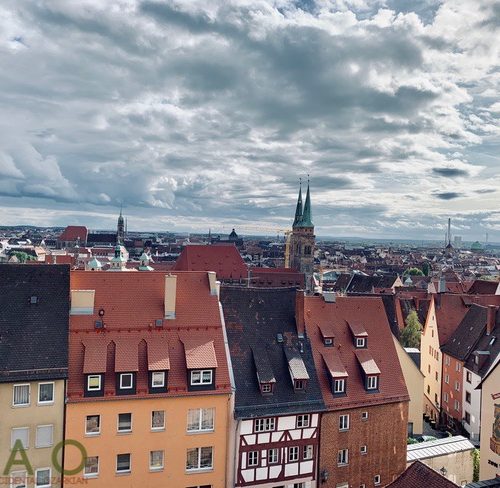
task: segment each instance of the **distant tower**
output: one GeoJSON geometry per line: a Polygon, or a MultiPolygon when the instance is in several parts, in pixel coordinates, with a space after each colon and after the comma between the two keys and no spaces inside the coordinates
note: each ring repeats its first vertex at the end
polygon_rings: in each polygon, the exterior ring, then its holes
{"type": "Polygon", "coordinates": [[[120,214],[118,218],[117,229],[117,244],[123,245],[124,244],[125,232],[125,224],[124,219],[122,213],[122,206],[120,209],[120,214]]]}
{"type": "Polygon", "coordinates": [[[313,291],[313,273],[314,251],[315,243],[314,226],[312,222],[312,217],[310,196],[309,181],[308,182],[306,197],[304,207],[302,207],[302,192],[300,183],[299,193],[293,225],[288,248],[288,262],[290,267],[304,273],[306,280],[306,291],[313,291]]]}
{"type": "Polygon", "coordinates": [[[453,246],[451,242],[451,218],[449,218],[448,221],[448,228],[446,236],[446,240],[445,251],[447,256],[450,257],[452,256],[454,250],[453,246]]]}

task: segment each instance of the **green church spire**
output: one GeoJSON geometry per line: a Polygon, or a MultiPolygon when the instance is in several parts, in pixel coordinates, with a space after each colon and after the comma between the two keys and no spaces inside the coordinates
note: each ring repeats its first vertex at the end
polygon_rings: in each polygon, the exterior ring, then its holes
{"type": "Polygon", "coordinates": [[[300,182],[300,186],[298,199],[296,209],[294,221],[293,223],[293,227],[298,227],[302,220],[303,209],[302,202],[301,181],[300,182]]]}
{"type": "Polygon", "coordinates": [[[310,196],[309,183],[309,179],[308,182],[306,197],[303,212],[302,218],[299,226],[302,227],[313,227],[312,218],[311,205],[310,196]]]}

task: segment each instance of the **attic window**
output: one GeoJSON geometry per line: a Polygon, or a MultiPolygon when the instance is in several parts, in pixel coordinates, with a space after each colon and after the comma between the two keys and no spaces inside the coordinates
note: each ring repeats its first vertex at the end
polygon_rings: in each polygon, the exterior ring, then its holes
{"type": "Polygon", "coordinates": [[[305,389],[307,384],[307,381],[305,380],[295,380],[294,383],[294,389],[300,391],[305,389]]]}
{"type": "Polygon", "coordinates": [[[491,346],[495,343],[496,339],[496,338],[494,335],[489,342],[489,346],[491,346]]]}
{"type": "Polygon", "coordinates": [[[36,296],[31,296],[30,299],[30,304],[37,304],[38,302],[38,297],[36,296]]]}
{"type": "Polygon", "coordinates": [[[277,342],[279,343],[283,343],[284,341],[283,334],[279,333],[277,335],[277,342]]]}
{"type": "Polygon", "coordinates": [[[273,391],[273,388],[274,384],[272,383],[260,383],[260,390],[263,395],[272,395],[273,391]]]}
{"type": "Polygon", "coordinates": [[[334,339],[332,338],[324,338],[324,340],[323,341],[325,346],[329,347],[333,346],[334,342],[334,339]]]}
{"type": "Polygon", "coordinates": [[[356,348],[364,348],[366,345],[366,338],[364,337],[356,337],[356,348]]]}

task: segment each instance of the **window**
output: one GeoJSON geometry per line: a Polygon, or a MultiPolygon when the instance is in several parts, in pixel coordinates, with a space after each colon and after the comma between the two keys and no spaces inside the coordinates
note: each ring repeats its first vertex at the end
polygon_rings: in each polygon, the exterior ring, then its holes
{"type": "Polygon", "coordinates": [[[366,454],[367,452],[367,447],[366,445],[362,445],[360,449],[361,454],[366,454]]]}
{"type": "Polygon", "coordinates": [[[162,410],[158,410],[156,411],[152,411],[151,422],[151,430],[164,430],[165,428],[165,412],[162,410]]]}
{"type": "Polygon", "coordinates": [[[296,379],[295,381],[294,379],[294,389],[297,390],[304,390],[306,387],[307,381],[305,380],[300,380],[296,379]]]}
{"type": "Polygon", "coordinates": [[[150,469],[151,471],[155,471],[162,470],[164,466],[164,451],[162,450],[153,450],[155,451],[150,451],[150,469]]]}
{"type": "Polygon", "coordinates": [[[348,449],[342,449],[338,451],[338,461],[337,459],[338,465],[347,465],[348,463],[348,449]]]}
{"type": "Polygon", "coordinates": [[[427,393],[430,394],[430,385],[427,385],[427,393]]]}
{"type": "Polygon", "coordinates": [[[448,366],[450,365],[450,358],[449,356],[445,356],[445,365],[448,366]]]}
{"type": "Polygon", "coordinates": [[[268,463],[271,464],[277,464],[279,461],[279,451],[277,448],[273,448],[268,450],[268,463]]]}
{"type": "Polygon", "coordinates": [[[305,484],[304,482],[300,482],[298,483],[294,483],[293,488],[305,488],[305,484]]]}
{"type": "Polygon", "coordinates": [[[471,402],[471,393],[467,391],[466,391],[465,396],[465,400],[469,405],[471,402]]]}
{"type": "Polygon", "coordinates": [[[188,417],[187,432],[214,431],[214,416],[215,408],[208,408],[206,409],[192,409],[188,410],[188,417]]]}
{"type": "Polygon", "coordinates": [[[333,346],[333,339],[331,338],[324,338],[324,345],[327,346],[333,346]]]}
{"type": "Polygon", "coordinates": [[[130,413],[120,413],[122,414],[118,414],[118,432],[131,432],[132,430],[132,414],[130,413]]]}
{"type": "Polygon", "coordinates": [[[306,415],[308,414],[304,415],[299,415],[297,416],[296,425],[297,428],[306,428],[310,426],[310,415],[306,415]]]}
{"type": "Polygon", "coordinates": [[[345,415],[340,415],[339,420],[339,430],[348,430],[349,428],[349,414],[343,414],[345,415]]]}
{"type": "Polygon", "coordinates": [[[334,393],[344,393],[345,391],[345,379],[335,379],[334,382],[334,393]]]}
{"type": "Polygon", "coordinates": [[[85,430],[85,434],[90,435],[96,435],[100,434],[100,415],[90,415],[86,417],[85,430]]]}
{"type": "Polygon", "coordinates": [[[25,471],[13,471],[10,475],[10,488],[26,488],[27,486],[27,472],[25,471]]]}
{"type": "Polygon", "coordinates": [[[466,423],[470,425],[471,418],[470,417],[470,413],[466,411],[465,414],[465,415],[464,419],[466,423]]]}
{"type": "Polygon", "coordinates": [[[119,385],[120,389],[133,389],[133,373],[121,373],[119,376],[119,385]]]}
{"type": "Polygon", "coordinates": [[[431,371],[431,367],[429,363],[428,368],[428,372],[430,375],[431,371]]]}
{"type": "Polygon", "coordinates": [[[261,383],[260,385],[261,393],[265,394],[268,393],[272,393],[272,384],[270,383],[261,383]]]}
{"type": "Polygon", "coordinates": [[[213,447],[202,447],[200,448],[192,448],[187,450],[186,470],[189,471],[196,470],[209,469],[213,468],[213,447]]]}
{"type": "Polygon", "coordinates": [[[39,383],[38,388],[38,404],[52,404],[54,401],[54,385],[53,381],[48,383],[39,383]]]}
{"type": "Polygon", "coordinates": [[[87,387],[88,391],[97,391],[101,390],[101,375],[89,375],[87,378],[87,387]]]}
{"type": "Polygon", "coordinates": [[[116,472],[119,473],[127,473],[131,472],[131,455],[130,453],[126,453],[124,454],[118,454],[116,458],[116,472]]]}
{"type": "Polygon", "coordinates": [[[90,456],[85,459],[84,472],[84,477],[87,478],[93,477],[97,477],[99,473],[99,457],[97,456],[90,456]]]}
{"type": "Polygon", "coordinates": [[[299,457],[299,447],[297,446],[293,446],[288,448],[288,462],[293,462],[298,461],[299,457]]]}
{"type": "Polygon", "coordinates": [[[435,375],[435,380],[438,381],[438,373],[436,370],[435,375]]]}
{"type": "Polygon", "coordinates": [[[460,385],[459,381],[455,381],[455,389],[456,391],[460,391],[460,385]]]}
{"type": "Polygon", "coordinates": [[[303,447],[303,458],[304,460],[308,460],[313,459],[313,456],[314,452],[313,445],[306,445],[304,446],[303,447]]]}
{"type": "Polygon", "coordinates": [[[42,448],[51,447],[53,444],[53,425],[41,425],[36,427],[36,431],[35,448],[42,448]]]}
{"type": "Polygon", "coordinates": [[[444,392],[443,397],[444,402],[447,403],[448,403],[448,393],[446,392],[444,392]]]}
{"type": "Polygon", "coordinates": [[[378,388],[378,376],[367,376],[367,390],[374,390],[378,388]]]}
{"type": "Polygon", "coordinates": [[[191,378],[190,383],[195,386],[198,385],[205,385],[212,384],[213,380],[213,370],[191,370],[191,378]]]}
{"type": "Polygon", "coordinates": [[[365,421],[368,420],[368,413],[369,412],[366,411],[362,412],[361,417],[361,419],[365,421]]]}
{"type": "Polygon", "coordinates": [[[459,372],[461,371],[461,365],[457,360],[456,365],[456,371],[459,372]]]}
{"type": "Polygon", "coordinates": [[[16,442],[16,441],[20,441],[24,449],[28,449],[29,447],[29,427],[23,427],[19,428],[13,428],[11,431],[11,448],[13,448],[16,442]]]}
{"type": "Polygon", "coordinates": [[[151,383],[151,387],[154,388],[161,388],[165,386],[165,372],[161,371],[162,372],[153,372],[152,374],[151,383]]]}
{"type": "Polygon", "coordinates": [[[381,479],[380,475],[375,475],[374,479],[374,483],[375,485],[379,485],[381,483],[381,479]]]}
{"type": "Polygon", "coordinates": [[[466,381],[469,383],[473,382],[472,381],[472,373],[469,371],[467,371],[466,374],[466,381]]]}
{"type": "Polygon", "coordinates": [[[449,375],[447,374],[445,374],[445,383],[448,384],[449,384],[449,375]]]}
{"type": "Polygon", "coordinates": [[[257,466],[259,463],[259,452],[257,451],[252,451],[248,452],[248,466],[250,467],[257,466]]]}
{"type": "Polygon", "coordinates": [[[364,348],[366,343],[366,339],[364,338],[357,337],[356,340],[356,348],[364,348]]]}
{"type": "Polygon", "coordinates": [[[254,429],[255,432],[259,432],[274,431],[275,429],[275,419],[273,418],[266,418],[262,419],[257,419],[255,420],[254,429]]]}
{"type": "Polygon", "coordinates": [[[30,403],[30,384],[21,384],[19,385],[14,385],[13,390],[13,406],[28,406],[30,403]]]}
{"type": "Polygon", "coordinates": [[[459,411],[460,407],[460,404],[458,400],[455,400],[454,405],[455,410],[458,411],[459,411]]]}
{"type": "Polygon", "coordinates": [[[50,487],[51,485],[51,469],[49,468],[40,468],[42,469],[37,469],[35,472],[35,487],[38,488],[50,487]]]}

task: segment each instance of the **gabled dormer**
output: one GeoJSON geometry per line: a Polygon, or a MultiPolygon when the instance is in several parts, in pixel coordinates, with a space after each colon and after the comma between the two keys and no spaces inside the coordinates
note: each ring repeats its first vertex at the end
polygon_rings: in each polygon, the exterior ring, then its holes
{"type": "Polygon", "coordinates": [[[269,358],[265,349],[262,348],[252,347],[252,353],[256,370],[258,386],[263,396],[268,396],[273,394],[276,381],[269,358]]]}
{"type": "Polygon", "coordinates": [[[295,392],[305,392],[307,388],[307,383],[310,378],[305,365],[303,359],[299,350],[293,347],[284,347],[285,355],[288,365],[288,367],[293,386],[295,392]]]}
{"type": "Polygon", "coordinates": [[[353,344],[356,349],[366,349],[368,346],[368,334],[364,327],[358,322],[348,323],[352,336],[353,340],[353,344]]]}
{"type": "Polygon", "coordinates": [[[335,337],[333,327],[334,326],[320,325],[318,327],[320,331],[321,339],[322,337],[323,345],[326,347],[333,347],[335,343],[335,337]]]}
{"type": "Polygon", "coordinates": [[[379,392],[380,380],[380,370],[377,365],[370,352],[364,349],[355,351],[356,356],[361,369],[363,380],[365,390],[369,393],[374,393],[379,392]]]}
{"type": "Polygon", "coordinates": [[[215,377],[218,364],[213,341],[205,340],[201,339],[181,339],[184,345],[187,373],[187,377],[188,391],[215,390],[215,377]]]}

